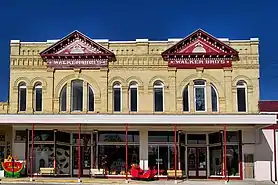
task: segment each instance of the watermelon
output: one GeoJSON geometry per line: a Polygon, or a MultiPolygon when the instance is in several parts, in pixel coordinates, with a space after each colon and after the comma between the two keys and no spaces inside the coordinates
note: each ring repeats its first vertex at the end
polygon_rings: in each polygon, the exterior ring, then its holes
{"type": "Polygon", "coordinates": [[[9,161],[4,161],[3,163],[2,161],[2,166],[5,172],[5,176],[8,177],[20,177],[20,173],[22,170],[24,166],[24,165],[23,161],[13,161],[15,162],[9,161]]]}

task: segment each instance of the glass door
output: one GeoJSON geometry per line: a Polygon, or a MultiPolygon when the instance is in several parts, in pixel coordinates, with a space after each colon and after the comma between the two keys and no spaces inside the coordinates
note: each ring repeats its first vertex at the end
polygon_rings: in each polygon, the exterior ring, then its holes
{"type": "Polygon", "coordinates": [[[191,178],[206,178],[207,174],[207,169],[206,160],[207,154],[206,147],[188,147],[188,177],[191,178]]]}
{"type": "Polygon", "coordinates": [[[156,145],[149,145],[148,150],[148,164],[149,168],[153,169],[157,169],[159,171],[160,168],[159,168],[161,161],[159,159],[159,147],[156,145]]]}

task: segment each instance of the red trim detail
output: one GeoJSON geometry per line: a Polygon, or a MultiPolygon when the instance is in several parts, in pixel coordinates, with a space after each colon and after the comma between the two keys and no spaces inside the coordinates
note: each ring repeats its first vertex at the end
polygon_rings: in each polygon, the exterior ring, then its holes
{"type": "Polygon", "coordinates": [[[223,149],[223,172],[225,182],[227,179],[227,172],[226,174],[227,170],[227,167],[226,163],[227,165],[226,157],[227,153],[226,148],[226,136],[227,138],[226,133],[226,129],[227,125],[225,123],[224,127],[223,140],[224,138],[223,149]]]}
{"type": "Polygon", "coordinates": [[[36,125],[32,124],[32,139],[31,154],[31,164],[30,162],[31,167],[30,168],[31,178],[33,178],[33,169],[34,155],[34,130],[35,126],[36,125]]]}
{"type": "Polygon", "coordinates": [[[176,141],[177,135],[177,126],[178,125],[174,124],[174,154],[175,158],[174,156],[174,161],[175,165],[174,163],[175,176],[175,180],[177,180],[177,139],[176,141]]]}
{"type": "Polygon", "coordinates": [[[79,122],[78,137],[78,177],[80,180],[81,174],[81,125],[79,122]]]}
{"type": "Polygon", "coordinates": [[[126,180],[128,180],[128,124],[125,125],[126,137],[126,147],[125,145],[126,149],[126,171],[125,169],[126,173],[126,177],[125,175],[126,180]]]}
{"type": "Polygon", "coordinates": [[[216,54],[220,56],[232,56],[232,58],[238,59],[238,53],[236,50],[224,43],[214,37],[201,29],[199,29],[194,32],[185,38],[183,39],[173,46],[169,48],[162,53],[162,58],[163,56],[164,60],[168,60],[171,55],[180,56],[199,55],[203,56],[216,55],[216,54]],[[207,42],[208,47],[212,49],[205,53],[192,53],[191,49],[190,48],[190,52],[183,51],[185,48],[196,42],[197,39],[201,42],[207,42]],[[183,50],[182,54],[179,52],[183,50]],[[220,51],[222,52],[217,52],[215,51],[220,51]]]}
{"type": "Polygon", "coordinates": [[[259,101],[259,111],[262,112],[278,112],[278,101],[259,101]]]}
{"type": "Polygon", "coordinates": [[[274,171],[275,175],[274,173],[275,178],[275,182],[277,182],[277,154],[276,139],[276,128],[273,129],[274,144],[274,171]]]}
{"type": "MultiPolygon", "coordinates": [[[[89,44],[93,47],[98,48],[103,54],[111,57],[115,56],[114,53],[107,49],[101,45],[95,42],[90,38],[87,36],[76,30],[66,36],[59,41],[54,44],[43,51],[39,54],[43,57],[46,56],[51,56],[51,55],[55,56],[54,54],[62,49],[66,46],[70,44],[70,43],[78,38],[82,39],[83,40],[88,44],[89,44]]],[[[100,54],[95,54],[98,55],[100,54]]]]}

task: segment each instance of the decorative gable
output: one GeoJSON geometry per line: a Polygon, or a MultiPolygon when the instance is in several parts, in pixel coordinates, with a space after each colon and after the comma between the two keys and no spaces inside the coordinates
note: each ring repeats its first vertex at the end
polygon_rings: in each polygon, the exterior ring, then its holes
{"type": "Polygon", "coordinates": [[[162,53],[162,57],[168,62],[169,66],[173,67],[184,68],[194,68],[198,67],[211,68],[215,68],[232,67],[232,61],[238,59],[238,52],[234,49],[204,31],[199,29],[188,36],[179,42],[162,53]]]}
{"type": "Polygon", "coordinates": [[[49,67],[62,69],[75,68],[95,68],[106,67],[111,59],[114,59],[115,57],[114,53],[99,44],[95,42],[91,39],[78,31],[74,31],[56,43],[51,46],[40,53],[41,57],[47,62],[47,66],[49,67]]]}

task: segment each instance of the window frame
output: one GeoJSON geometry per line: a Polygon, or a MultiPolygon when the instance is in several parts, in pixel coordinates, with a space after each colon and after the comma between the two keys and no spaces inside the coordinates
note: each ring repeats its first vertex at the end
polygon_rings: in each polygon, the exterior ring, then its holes
{"type": "Polygon", "coordinates": [[[154,82],[153,89],[153,103],[154,109],[153,107],[153,112],[163,112],[165,111],[165,107],[164,102],[165,104],[165,99],[164,92],[165,92],[164,88],[165,86],[163,82],[159,80],[158,80],[154,82]],[[155,89],[157,88],[161,88],[162,90],[162,111],[156,111],[155,95],[155,89]]]}
{"type": "Polygon", "coordinates": [[[135,81],[134,81],[130,83],[129,88],[129,112],[138,112],[139,110],[139,96],[138,87],[138,83],[135,81]],[[132,105],[131,107],[132,102],[131,95],[131,89],[136,89],[136,93],[137,97],[136,98],[136,111],[132,111],[131,109],[132,105]]]}
{"type": "Polygon", "coordinates": [[[189,85],[187,85],[183,88],[182,97],[182,111],[185,112],[190,112],[190,90],[189,85]],[[187,90],[187,95],[188,93],[187,101],[188,107],[188,111],[185,111],[184,108],[184,95],[186,88],[187,90]]]}
{"type": "Polygon", "coordinates": [[[208,107],[207,102],[207,94],[206,96],[207,90],[206,91],[207,82],[205,80],[199,79],[201,80],[194,80],[194,86],[193,84],[194,92],[194,106],[195,112],[207,112],[207,105],[208,107]],[[204,90],[204,98],[205,106],[205,110],[197,110],[196,103],[197,99],[196,98],[196,88],[203,88],[204,90]],[[202,85],[195,84],[195,82],[198,82],[196,81],[201,81],[205,83],[202,85]]]}
{"type": "Polygon", "coordinates": [[[33,111],[38,112],[42,112],[43,110],[43,96],[42,87],[42,83],[39,82],[35,84],[33,94],[33,111]],[[41,110],[37,110],[37,89],[41,89],[41,110]]]}
{"type": "Polygon", "coordinates": [[[210,84],[211,88],[211,111],[213,112],[219,112],[219,96],[218,92],[216,88],[213,84],[210,84]],[[212,90],[214,90],[216,95],[216,104],[217,102],[216,109],[218,110],[214,111],[213,110],[213,108],[212,103],[213,105],[212,101],[213,103],[212,98],[212,90]]]}
{"type": "Polygon", "coordinates": [[[247,87],[247,83],[243,80],[239,80],[238,82],[237,80],[236,89],[236,103],[237,101],[236,106],[236,108],[237,112],[241,113],[245,113],[248,112],[248,102],[247,87]],[[238,96],[238,89],[244,89],[245,95],[245,111],[239,111],[238,96]],[[239,83],[243,83],[244,84],[239,84],[239,83]]]}
{"type": "Polygon", "coordinates": [[[27,110],[27,91],[28,93],[27,89],[27,86],[25,82],[20,82],[18,86],[18,112],[26,112],[27,110]],[[25,109],[23,110],[21,110],[21,89],[25,89],[25,109]]]}
{"type": "MultiPolygon", "coordinates": [[[[75,79],[71,81],[70,98],[70,108],[71,112],[80,112],[84,111],[84,106],[83,102],[84,98],[84,82],[85,84],[84,80],[76,79],[75,79]],[[73,85],[76,81],[78,83],[82,82],[82,86],[81,84],[82,90],[81,105],[81,110],[75,110],[74,106],[73,102],[74,103],[73,97],[74,89],[73,85]]],[[[77,103],[76,108],[78,105],[77,103]]]]}
{"type": "MultiPolygon", "coordinates": [[[[93,87],[89,84],[87,84],[87,111],[90,112],[95,112],[95,93],[93,87]],[[89,107],[90,101],[89,102],[90,97],[90,90],[91,90],[93,94],[93,98],[92,96],[93,100],[92,104],[93,102],[93,110],[89,110],[90,105],[89,107]]],[[[84,100],[84,97],[83,98],[84,100]]]]}
{"type": "Polygon", "coordinates": [[[121,83],[117,82],[115,82],[113,86],[112,91],[113,92],[112,95],[112,102],[113,100],[112,104],[113,112],[122,112],[122,87],[121,83]],[[119,101],[120,106],[120,110],[115,110],[115,89],[120,89],[120,103],[119,101]]]}

